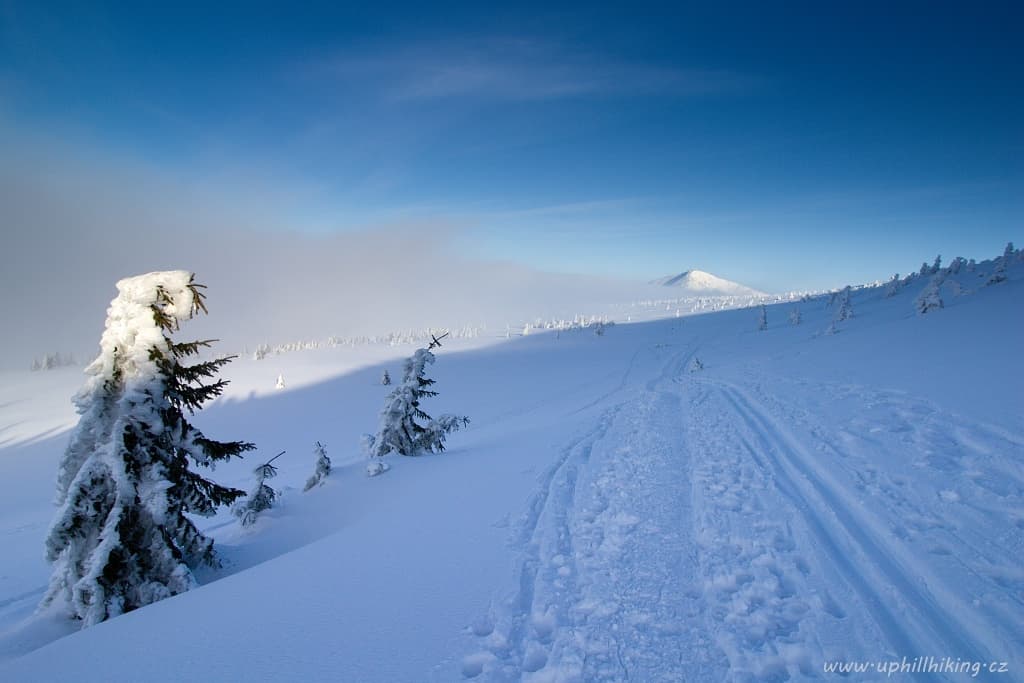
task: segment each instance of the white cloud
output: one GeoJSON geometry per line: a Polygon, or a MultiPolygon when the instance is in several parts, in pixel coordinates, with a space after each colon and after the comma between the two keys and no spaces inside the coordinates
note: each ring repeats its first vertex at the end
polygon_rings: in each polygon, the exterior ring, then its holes
{"type": "Polygon", "coordinates": [[[566,49],[550,43],[520,39],[490,39],[414,45],[384,54],[336,57],[317,62],[305,73],[376,89],[384,98],[395,102],[464,97],[517,101],[546,100],[586,96],[637,95],[670,97],[741,93],[764,85],[760,79],[722,69],[686,68],[627,61],[566,49]]]}

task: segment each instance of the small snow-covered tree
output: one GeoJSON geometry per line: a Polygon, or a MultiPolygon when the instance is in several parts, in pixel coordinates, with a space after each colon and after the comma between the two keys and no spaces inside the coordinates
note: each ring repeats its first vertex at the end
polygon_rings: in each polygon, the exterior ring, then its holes
{"type": "Polygon", "coordinates": [[[385,369],[382,374],[380,384],[386,386],[391,385],[392,381],[389,372],[385,369]]]}
{"type": "Polygon", "coordinates": [[[768,329],[767,314],[766,306],[762,304],[760,310],[758,320],[758,327],[759,331],[764,331],[768,329]]]}
{"type": "Polygon", "coordinates": [[[885,289],[885,298],[890,298],[895,296],[899,292],[901,283],[898,273],[895,273],[885,289]]]}
{"type": "Polygon", "coordinates": [[[966,262],[964,258],[958,256],[952,260],[947,268],[947,273],[952,275],[958,274],[963,266],[966,262]]]}
{"type": "Polygon", "coordinates": [[[271,508],[278,497],[278,492],[267,484],[266,480],[277,476],[278,470],[271,463],[286,452],[282,451],[267,462],[257,466],[254,470],[256,477],[255,485],[246,498],[235,505],[232,512],[240,519],[242,526],[251,526],[262,512],[271,508]]]}
{"type": "Polygon", "coordinates": [[[942,269],[941,262],[941,255],[937,255],[933,264],[930,271],[931,274],[937,274],[942,269]]]}
{"type": "Polygon", "coordinates": [[[915,302],[915,306],[919,315],[923,315],[934,310],[943,308],[943,302],[941,298],[940,289],[942,278],[936,275],[929,283],[922,292],[915,302]]]}
{"type": "Polygon", "coordinates": [[[968,260],[966,270],[967,268],[967,272],[974,272],[976,269],[976,263],[975,259],[972,258],[968,260]]]}
{"type": "Polygon", "coordinates": [[[373,456],[383,456],[393,451],[403,455],[417,455],[423,452],[443,452],[446,435],[468,425],[470,418],[446,414],[433,419],[421,409],[420,403],[423,398],[436,396],[437,392],[429,388],[436,382],[425,375],[426,366],[435,362],[435,357],[429,350],[421,348],[404,362],[402,381],[388,396],[380,418],[380,427],[377,434],[369,440],[368,447],[373,456]]]}
{"type": "Polygon", "coordinates": [[[1016,252],[1012,241],[1007,243],[1007,244],[1004,250],[1003,259],[1008,262],[1013,258],[1016,252]]]}
{"type": "Polygon", "coordinates": [[[802,315],[800,310],[798,307],[794,307],[791,311],[789,315],[789,320],[790,324],[795,325],[800,325],[802,322],[802,315]]]}
{"type": "Polygon", "coordinates": [[[306,483],[304,487],[304,491],[308,491],[317,486],[322,484],[324,480],[331,472],[331,459],[326,455],[326,446],[318,441],[314,447],[314,454],[316,457],[315,470],[306,483]]]}
{"type": "Polygon", "coordinates": [[[1004,256],[1003,258],[997,258],[995,267],[992,273],[986,282],[986,286],[1000,283],[1006,281],[1006,268],[1007,260],[1004,256]]]}
{"type": "Polygon", "coordinates": [[[920,270],[918,275],[925,276],[931,274],[931,267],[926,263],[928,262],[923,262],[920,270]]]}
{"type": "Polygon", "coordinates": [[[275,389],[283,389],[286,387],[284,377],[283,379],[283,374],[279,374],[275,383],[275,389]]]}
{"type": "Polygon", "coordinates": [[[851,299],[851,287],[848,285],[842,290],[840,302],[840,307],[836,315],[836,321],[843,321],[853,318],[853,309],[851,299]]]}
{"type": "Polygon", "coordinates": [[[211,516],[219,506],[232,503],[245,492],[216,484],[191,469],[195,465],[209,467],[254,448],[249,442],[216,442],[191,425],[185,417],[222,392],[227,381],[211,381],[231,356],[187,365],[183,362],[211,345],[211,341],[176,342],[170,337],[185,320],[206,309],[201,288],[188,271],[166,271],[129,278],[117,282],[118,295],[111,303],[98,357],[85,371],[90,377],[76,399],[80,420],[73,432],[58,472],[56,501],[59,507],[46,539],[46,555],[54,569],[44,605],[62,598],[72,616],[88,626],[194,587],[193,569],[202,563],[217,565],[212,541],[198,530],[190,516],[211,516]]]}

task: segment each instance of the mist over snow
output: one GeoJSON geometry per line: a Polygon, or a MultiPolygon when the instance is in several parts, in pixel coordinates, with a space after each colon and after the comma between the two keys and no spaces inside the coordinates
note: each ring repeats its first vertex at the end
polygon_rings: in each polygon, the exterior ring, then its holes
{"type": "Polygon", "coordinates": [[[304,198],[264,183],[188,181],[133,164],[101,163],[55,149],[29,151],[15,144],[0,164],[0,205],[4,206],[5,241],[0,268],[0,287],[15,294],[0,299],[0,319],[5,320],[0,368],[26,368],[35,356],[51,352],[74,353],[80,363],[95,354],[105,312],[120,278],[156,270],[185,269],[196,273],[197,281],[207,286],[210,315],[191,324],[193,334],[221,339],[218,351],[235,352],[246,346],[339,336],[372,335],[429,327],[485,326],[496,334],[538,317],[591,316],[608,305],[641,295],[641,285],[589,276],[547,273],[510,263],[474,259],[460,254],[460,243],[472,228],[439,221],[396,222],[328,234],[295,231],[297,202],[304,198]]]}

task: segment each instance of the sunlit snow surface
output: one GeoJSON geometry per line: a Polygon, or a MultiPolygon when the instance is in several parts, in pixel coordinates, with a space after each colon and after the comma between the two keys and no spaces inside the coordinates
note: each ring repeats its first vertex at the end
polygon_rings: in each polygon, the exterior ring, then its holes
{"type": "MultiPolygon", "coordinates": [[[[1007,664],[1009,673],[978,680],[1023,680],[1024,672],[1024,262],[1013,262],[1006,282],[985,287],[992,263],[951,276],[941,289],[945,308],[919,316],[913,304],[929,277],[916,278],[890,299],[883,287],[853,290],[854,317],[825,334],[836,312],[827,297],[768,306],[768,331],[758,332],[756,308],[674,317],[674,304],[652,306],[666,320],[625,324],[626,311],[600,336],[590,329],[499,332],[446,342],[432,368],[439,396],[424,403],[427,412],[468,414],[471,427],[452,436],[444,455],[388,459],[391,471],[369,479],[359,447],[360,435],[374,431],[387,389],[379,384],[383,368],[394,377],[416,345],[335,347],[240,359],[228,367],[229,393],[195,418],[212,438],[255,440],[261,451],[211,474],[225,484],[248,488],[255,459],[288,451],[279,461],[282,503],[244,532],[227,512],[203,524],[216,539],[225,567],[200,576],[203,587],[80,632],[55,611],[33,615],[50,573],[42,558],[57,465],[75,417],[69,399],[84,383],[80,368],[4,374],[0,383],[0,681],[322,680],[327,681],[653,681],[840,680],[822,671],[826,662],[932,657],[1007,664]],[[323,487],[300,493],[314,466],[314,442],[324,442],[336,468],[323,487]],[[794,306],[802,309],[802,325],[787,322],[794,306]]],[[[969,680],[963,676],[896,674],[887,680],[969,680]]]]}

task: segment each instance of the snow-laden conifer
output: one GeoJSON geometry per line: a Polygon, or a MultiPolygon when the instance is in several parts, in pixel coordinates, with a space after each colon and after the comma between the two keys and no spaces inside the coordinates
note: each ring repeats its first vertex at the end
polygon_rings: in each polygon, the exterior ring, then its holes
{"type": "Polygon", "coordinates": [[[314,472],[307,481],[304,487],[304,491],[308,491],[317,486],[322,484],[331,471],[331,459],[326,455],[326,446],[318,441],[315,445],[313,452],[316,457],[315,468],[314,472]]]}
{"type": "Polygon", "coordinates": [[[888,283],[885,292],[885,298],[890,298],[896,296],[900,290],[901,282],[897,272],[888,283]]]}
{"type": "Polygon", "coordinates": [[[848,284],[842,291],[840,297],[840,306],[835,319],[838,321],[844,321],[853,318],[853,309],[851,299],[851,288],[848,284]]]}
{"type": "Polygon", "coordinates": [[[444,442],[448,434],[468,425],[470,418],[446,414],[433,419],[421,409],[420,403],[423,398],[434,396],[438,393],[429,388],[436,382],[425,375],[426,366],[435,362],[435,357],[429,350],[420,348],[404,362],[402,382],[394,388],[387,398],[380,417],[380,426],[377,434],[369,440],[368,449],[375,456],[383,456],[393,451],[403,455],[415,455],[425,452],[440,452],[444,450],[444,442]]]}
{"type": "Polygon", "coordinates": [[[187,365],[182,362],[210,345],[211,341],[175,342],[170,338],[181,322],[206,309],[201,288],[188,271],[166,271],[124,279],[117,283],[118,295],[110,304],[99,357],[85,370],[89,378],[75,400],[80,417],[58,470],[56,501],[59,507],[46,539],[46,555],[54,570],[43,605],[62,599],[72,616],[90,625],[194,587],[193,569],[202,563],[216,565],[212,541],[198,530],[189,515],[209,516],[245,493],[219,485],[192,471],[195,464],[208,467],[254,448],[251,443],[211,441],[185,418],[224,390],[226,380],[211,381],[231,356],[187,365]]]}
{"type": "Polygon", "coordinates": [[[941,309],[944,305],[941,298],[940,289],[942,282],[942,277],[938,275],[933,277],[916,300],[914,305],[919,315],[923,315],[934,310],[941,309]]]}
{"type": "Polygon", "coordinates": [[[283,455],[284,450],[265,463],[258,465],[253,471],[256,476],[256,481],[252,489],[246,498],[235,505],[232,512],[239,518],[243,526],[251,526],[262,512],[271,508],[278,497],[279,493],[265,482],[277,475],[278,471],[271,463],[283,455]]]}
{"type": "Polygon", "coordinates": [[[386,386],[391,385],[392,381],[389,372],[385,369],[382,374],[380,384],[386,386]]]}
{"type": "Polygon", "coordinates": [[[986,282],[986,285],[993,285],[1006,281],[1006,271],[1007,261],[1006,257],[1003,257],[995,259],[995,267],[992,273],[986,282]]]}
{"type": "Polygon", "coordinates": [[[789,316],[789,320],[790,324],[795,325],[800,325],[802,322],[802,315],[799,307],[794,307],[790,312],[789,316]]]}
{"type": "Polygon", "coordinates": [[[758,320],[758,327],[759,331],[764,331],[768,329],[767,314],[766,306],[762,304],[760,307],[760,310],[758,320]]]}

